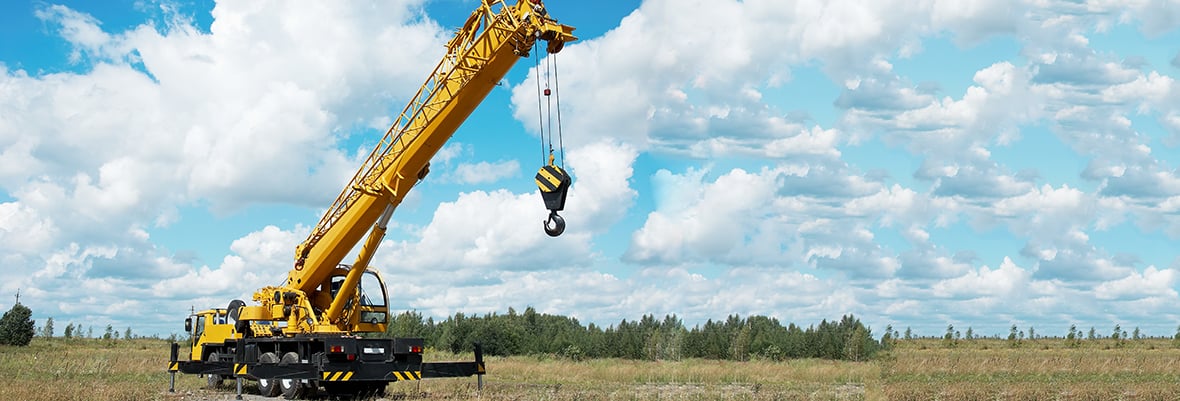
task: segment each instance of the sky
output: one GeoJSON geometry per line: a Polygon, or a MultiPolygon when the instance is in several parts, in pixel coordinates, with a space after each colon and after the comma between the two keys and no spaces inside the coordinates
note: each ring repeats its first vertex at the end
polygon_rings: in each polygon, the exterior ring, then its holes
{"type": "MultiPolygon", "coordinates": [[[[1064,335],[1070,327],[1140,327],[1146,335],[1173,335],[1180,324],[1176,243],[1180,229],[1180,1],[910,0],[619,0],[604,2],[549,0],[547,9],[581,38],[553,58],[558,74],[537,69],[538,58],[522,59],[434,158],[430,174],[397,210],[374,262],[389,284],[391,307],[439,318],[533,308],[605,326],[647,315],[677,314],[689,326],[732,315],[765,315],[806,326],[852,313],[880,334],[886,326],[936,336],[950,325],[984,335],[1006,334],[1012,324],[1045,335],[1064,335]],[[538,126],[538,76],[559,90],[564,161],[574,178],[563,237],[549,238],[541,230],[546,211],[531,178],[544,161],[538,126]]],[[[190,309],[221,307],[286,278],[295,250],[440,58],[445,43],[478,3],[472,0],[347,1],[319,3],[121,0],[106,2],[8,1],[0,9],[0,309],[10,309],[17,293],[36,319],[153,334],[179,333],[190,309]]]]}

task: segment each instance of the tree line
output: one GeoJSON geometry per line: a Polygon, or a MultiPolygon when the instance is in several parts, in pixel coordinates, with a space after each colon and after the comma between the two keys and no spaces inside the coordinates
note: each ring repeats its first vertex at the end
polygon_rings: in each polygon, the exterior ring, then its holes
{"type": "MultiPolygon", "coordinates": [[[[77,338],[98,338],[108,340],[112,340],[123,339],[127,340],[136,338],[130,326],[121,332],[115,329],[112,325],[108,324],[103,332],[97,335],[94,332],[94,326],[90,326],[83,330],[83,325],[79,324],[75,324],[71,322],[63,329],[62,338],[68,339],[77,338]]],[[[46,324],[40,328],[39,332],[42,337],[49,338],[53,338],[55,335],[53,317],[47,319],[46,324]]]]}
{"type": "Polygon", "coordinates": [[[621,320],[618,324],[602,327],[594,324],[582,325],[576,318],[539,313],[529,306],[522,314],[510,307],[506,314],[467,315],[458,313],[439,322],[415,311],[402,312],[391,319],[385,335],[389,337],[421,337],[428,347],[457,353],[470,351],[473,343],[479,343],[487,355],[552,355],[578,360],[590,358],[613,358],[655,360],[675,360],[695,358],[743,361],[753,359],[784,360],[790,358],[816,358],[859,361],[868,359],[881,349],[881,343],[873,339],[871,330],[850,314],[838,320],[825,320],[805,328],[792,323],[785,325],[775,318],[759,315],[744,317],[732,315],[723,320],[711,320],[689,328],[674,314],[658,319],[653,315],[645,315],[637,320],[621,320]]]}
{"type": "MultiPolygon", "coordinates": [[[[43,326],[37,328],[32,317],[32,310],[20,303],[18,297],[18,302],[0,318],[0,345],[6,345],[27,346],[35,335],[45,338],[55,338],[55,320],[51,317],[47,318],[43,326]]],[[[107,325],[105,331],[96,337],[93,326],[88,327],[84,332],[82,324],[69,323],[63,330],[62,337],[66,339],[79,338],[99,338],[107,340],[128,339],[135,338],[131,328],[127,327],[122,333],[114,329],[112,325],[107,325]]]]}
{"type": "MultiPolygon", "coordinates": [[[[1080,329],[1075,324],[1071,324],[1065,336],[1046,336],[1039,334],[1033,326],[1029,326],[1026,330],[1012,324],[1006,337],[996,334],[989,336],[976,334],[971,326],[967,328],[965,334],[955,328],[953,324],[949,324],[941,338],[944,345],[948,347],[954,347],[961,341],[968,341],[982,339],[1006,340],[1010,347],[1019,347],[1026,340],[1033,341],[1040,339],[1056,339],[1063,340],[1066,346],[1072,348],[1080,347],[1084,341],[1112,340],[1116,347],[1128,345],[1128,341],[1136,341],[1154,338],[1144,334],[1139,327],[1134,327],[1130,333],[1120,324],[1115,324],[1109,335],[1105,335],[1094,326],[1090,327],[1087,333],[1080,329]]],[[[938,337],[923,337],[915,335],[909,327],[905,328],[904,335],[888,325],[880,341],[886,348],[900,339],[909,340],[924,338],[932,339],[938,337]]],[[[1170,337],[1175,347],[1180,348],[1180,326],[1178,326],[1174,335],[1170,337]]],[[[1169,337],[1154,337],[1164,339],[1169,337]]]]}

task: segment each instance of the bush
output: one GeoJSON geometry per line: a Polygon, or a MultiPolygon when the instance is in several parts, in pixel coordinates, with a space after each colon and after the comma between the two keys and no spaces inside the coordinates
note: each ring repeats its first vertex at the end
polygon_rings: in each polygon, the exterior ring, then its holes
{"type": "Polygon", "coordinates": [[[31,318],[32,313],[30,309],[18,303],[9,311],[0,318],[0,345],[6,345],[27,346],[34,335],[34,322],[31,318]]]}
{"type": "Polygon", "coordinates": [[[574,345],[568,345],[557,354],[562,357],[573,361],[578,362],[582,361],[586,359],[586,355],[578,346],[574,345]]]}

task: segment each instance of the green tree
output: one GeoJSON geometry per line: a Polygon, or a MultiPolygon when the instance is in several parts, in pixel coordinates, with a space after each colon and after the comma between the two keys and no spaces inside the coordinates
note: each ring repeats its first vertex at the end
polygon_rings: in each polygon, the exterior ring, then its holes
{"type": "Polygon", "coordinates": [[[904,339],[909,340],[910,340],[914,337],[912,337],[912,332],[911,328],[907,326],[907,327],[904,333],[904,339]]]}
{"type": "Polygon", "coordinates": [[[1136,326],[1133,330],[1132,339],[1137,341],[1142,339],[1141,334],[1140,328],[1136,326]]]}
{"type": "Polygon", "coordinates": [[[103,339],[109,340],[113,338],[114,337],[114,333],[113,326],[108,324],[107,328],[106,326],[105,334],[103,335],[103,339]]]}
{"type": "Polygon", "coordinates": [[[123,337],[126,341],[132,339],[132,329],[128,326],[124,332],[123,337]]]}
{"type": "Polygon", "coordinates": [[[54,321],[52,317],[49,317],[46,322],[42,330],[43,332],[43,337],[48,338],[53,338],[54,334],[54,321]]]}
{"type": "Polygon", "coordinates": [[[34,328],[35,324],[31,318],[32,312],[29,308],[17,302],[13,307],[0,318],[0,345],[6,345],[27,346],[36,332],[34,328]]]}
{"type": "Polygon", "coordinates": [[[416,311],[406,311],[395,316],[389,323],[387,327],[386,334],[391,338],[405,337],[428,338],[431,330],[427,327],[423,318],[422,314],[416,311]]]}
{"type": "Polygon", "coordinates": [[[1080,335],[1077,330],[1076,325],[1071,324],[1069,331],[1066,337],[1066,345],[1071,348],[1076,348],[1081,345],[1079,339],[1080,335]]]}
{"type": "Polygon", "coordinates": [[[1028,330],[1028,339],[1031,341],[1036,339],[1035,331],[1035,327],[1030,326],[1028,330]]]}
{"type": "Polygon", "coordinates": [[[844,360],[860,361],[865,359],[867,351],[864,346],[863,342],[859,340],[863,338],[868,334],[863,326],[857,325],[850,334],[850,337],[845,341],[844,354],[844,360]]]}
{"type": "Polygon", "coordinates": [[[1094,326],[1093,326],[1089,329],[1088,333],[1087,338],[1089,340],[1096,340],[1097,338],[1096,330],[1094,326]]]}
{"type": "Polygon", "coordinates": [[[955,332],[953,324],[948,324],[946,331],[943,337],[944,346],[949,347],[955,347],[955,339],[954,334],[955,332]]]}
{"type": "Polygon", "coordinates": [[[751,338],[751,332],[749,324],[742,324],[740,328],[738,328],[731,341],[730,352],[730,359],[740,361],[746,361],[749,349],[751,338]]]}
{"type": "Polygon", "coordinates": [[[64,338],[69,339],[73,337],[74,335],[75,327],[73,323],[68,323],[65,329],[63,334],[64,338]]]}
{"type": "Polygon", "coordinates": [[[970,340],[974,339],[974,333],[972,327],[969,326],[965,334],[965,338],[966,340],[970,340]]]}

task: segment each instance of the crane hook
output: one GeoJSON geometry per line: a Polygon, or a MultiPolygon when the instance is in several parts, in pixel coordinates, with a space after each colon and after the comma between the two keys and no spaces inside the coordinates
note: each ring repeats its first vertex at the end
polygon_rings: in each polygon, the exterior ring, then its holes
{"type": "Polygon", "coordinates": [[[546,234],[552,237],[558,237],[564,232],[566,225],[565,220],[555,211],[551,211],[547,219],[543,223],[546,234]]]}

